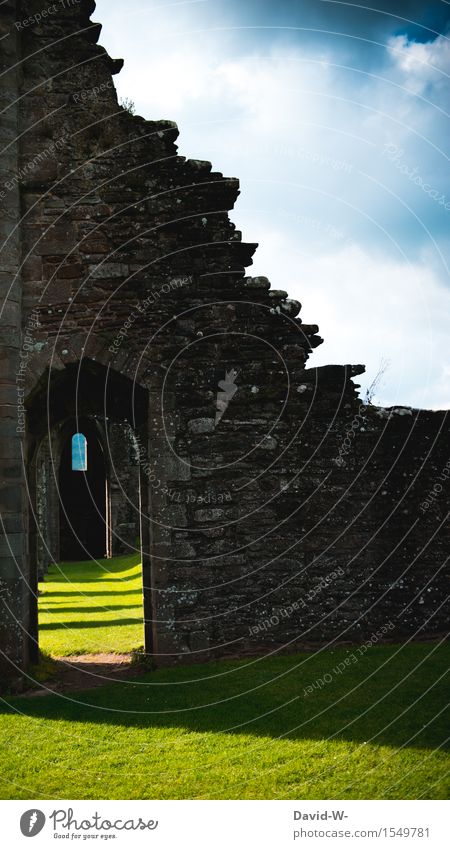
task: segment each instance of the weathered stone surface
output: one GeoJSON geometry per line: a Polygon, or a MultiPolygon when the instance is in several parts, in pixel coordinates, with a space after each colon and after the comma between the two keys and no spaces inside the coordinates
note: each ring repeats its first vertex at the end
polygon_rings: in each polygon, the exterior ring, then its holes
{"type": "Polygon", "coordinates": [[[215,428],[215,424],[214,419],[200,418],[201,419],[192,420],[188,423],[188,427],[191,433],[196,434],[212,433],[215,428]]]}
{"type": "Polygon", "coordinates": [[[194,517],[196,521],[201,522],[205,522],[216,521],[220,519],[225,516],[225,511],[216,507],[211,509],[203,509],[195,511],[194,517]]]}

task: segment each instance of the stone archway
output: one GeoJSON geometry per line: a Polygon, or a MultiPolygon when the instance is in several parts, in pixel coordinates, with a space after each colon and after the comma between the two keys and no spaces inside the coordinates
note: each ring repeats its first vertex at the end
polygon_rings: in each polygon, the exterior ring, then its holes
{"type": "MultiPolygon", "coordinates": [[[[132,474],[124,465],[131,452],[124,451],[124,445],[132,444],[131,435],[136,428],[144,439],[148,426],[148,391],[122,374],[92,360],[86,359],[80,362],[71,363],[64,369],[45,373],[28,401],[28,454],[27,475],[30,506],[29,550],[30,554],[29,609],[29,655],[31,660],[38,659],[38,618],[37,614],[38,578],[46,572],[49,563],[61,561],[80,561],[108,557],[116,553],[130,553],[133,544],[135,552],[140,534],[140,476],[137,461],[132,474]],[[83,434],[87,442],[87,469],[72,469],[72,439],[75,434],[83,434]],[[127,502],[127,508],[118,502],[127,502]]],[[[151,616],[151,580],[144,582],[146,616],[151,616]]],[[[145,650],[151,653],[151,629],[146,628],[145,650]]]]}

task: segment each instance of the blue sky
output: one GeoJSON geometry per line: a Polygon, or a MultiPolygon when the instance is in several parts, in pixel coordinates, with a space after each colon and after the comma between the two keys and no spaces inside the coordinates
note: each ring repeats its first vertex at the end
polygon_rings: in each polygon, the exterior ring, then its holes
{"type": "Polygon", "coordinates": [[[450,46],[450,3],[444,0],[428,3],[405,0],[368,0],[358,5],[327,0],[240,0],[205,0],[171,3],[128,0],[125,12],[123,0],[99,0],[93,19],[103,22],[101,42],[112,56],[125,58],[124,70],[115,78],[120,98],[132,98],[139,114],[151,119],[168,118],[179,123],[179,154],[212,161],[214,169],[241,179],[241,195],[231,216],[247,241],[260,243],[249,273],[268,276],[274,288],[284,289],[303,303],[302,320],[319,324],[323,342],[308,363],[366,363],[363,388],[373,380],[383,359],[390,363],[375,393],[378,403],[450,409],[449,317],[450,313],[450,173],[449,164],[450,46]]]}

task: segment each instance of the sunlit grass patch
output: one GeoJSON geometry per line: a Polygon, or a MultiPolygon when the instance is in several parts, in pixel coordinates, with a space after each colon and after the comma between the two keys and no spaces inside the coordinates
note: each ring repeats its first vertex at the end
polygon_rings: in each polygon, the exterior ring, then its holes
{"type": "Polygon", "coordinates": [[[40,584],[39,611],[39,636],[40,648],[45,652],[54,656],[107,652],[127,653],[143,645],[143,622],[142,573],[139,554],[95,561],[75,562],[52,565],[45,581],[40,584]]]}

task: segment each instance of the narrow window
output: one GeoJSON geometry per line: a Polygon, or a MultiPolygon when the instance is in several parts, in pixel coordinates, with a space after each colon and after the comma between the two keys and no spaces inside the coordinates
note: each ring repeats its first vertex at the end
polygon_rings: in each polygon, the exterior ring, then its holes
{"type": "Polygon", "coordinates": [[[81,433],[75,433],[72,438],[72,471],[87,471],[87,441],[85,436],[81,433]]]}

